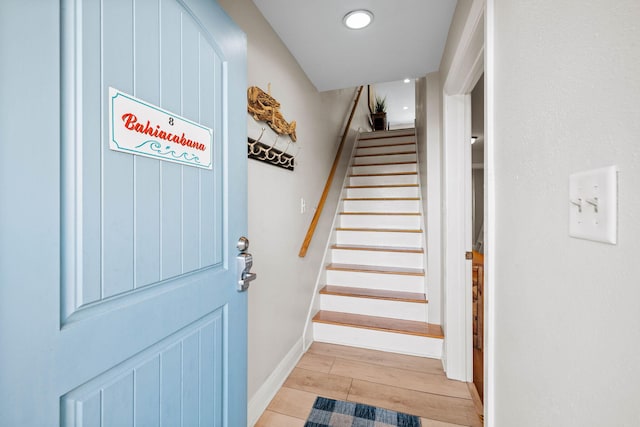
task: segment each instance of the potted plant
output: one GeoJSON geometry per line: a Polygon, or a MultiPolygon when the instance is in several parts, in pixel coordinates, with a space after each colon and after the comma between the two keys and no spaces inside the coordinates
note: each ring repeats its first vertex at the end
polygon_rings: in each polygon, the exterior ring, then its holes
{"type": "Polygon", "coordinates": [[[386,130],[387,126],[386,107],[386,97],[382,98],[378,96],[376,96],[374,107],[374,110],[371,114],[371,121],[372,127],[374,131],[382,130],[386,130]]]}

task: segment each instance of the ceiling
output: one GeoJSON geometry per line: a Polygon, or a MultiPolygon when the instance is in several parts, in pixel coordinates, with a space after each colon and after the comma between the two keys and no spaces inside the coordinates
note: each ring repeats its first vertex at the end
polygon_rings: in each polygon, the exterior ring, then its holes
{"type": "Polygon", "coordinates": [[[449,28],[457,0],[252,0],[291,52],[311,81],[319,91],[325,91],[375,83],[398,81],[408,77],[417,78],[438,70],[449,28]],[[341,23],[345,14],[356,9],[366,9],[374,13],[374,19],[370,26],[361,30],[350,30],[341,23]]]}

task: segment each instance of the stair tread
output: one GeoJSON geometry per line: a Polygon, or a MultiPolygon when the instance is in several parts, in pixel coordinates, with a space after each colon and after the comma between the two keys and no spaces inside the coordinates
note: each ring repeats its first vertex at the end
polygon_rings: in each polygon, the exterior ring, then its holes
{"type": "Polygon", "coordinates": [[[384,228],[365,228],[343,227],[337,227],[336,230],[341,231],[350,231],[373,232],[391,232],[412,233],[422,233],[423,229],[406,229],[384,228]]]}
{"type": "Polygon", "coordinates": [[[419,184],[388,184],[384,185],[371,185],[351,186],[347,186],[344,188],[351,189],[356,189],[377,188],[399,188],[408,187],[417,188],[419,184]]]}
{"type": "Polygon", "coordinates": [[[387,162],[377,163],[357,164],[352,164],[352,167],[359,167],[378,166],[399,165],[417,164],[417,162],[415,161],[407,161],[403,162],[387,162]]]}
{"type": "Polygon", "coordinates": [[[409,216],[420,216],[420,212],[347,212],[343,211],[339,213],[341,214],[339,215],[388,215],[409,216]]]}
{"type": "Polygon", "coordinates": [[[354,155],[355,158],[362,157],[371,157],[390,156],[399,155],[416,154],[416,153],[415,149],[414,151],[403,151],[384,153],[363,154],[359,154],[354,155]]]}
{"type": "Polygon", "coordinates": [[[331,270],[348,271],[369,273],[388,274],[408,275],[417,276],[424,276],[424,269],[420,268],[397,267],[381,266],[360,265],[354,264],[339,264],[331,263],[326,266],[326,270],[331,270]]]}
{"type": "Polygon", "coordinates": [[[358,198],[346,197],[341,200],[348,201],[417,201],[421,199],[418,197],[364,197],[358,198]]]}
{"type": "MultiPolygon", "coordinates": [[[[417,172],[393,172],[389,173],[384,173],[362,174],[354,174],[348,175],[351,177],[359,177],[380,176],[390,176],[411,175],[417,175],[417,172]]],[[[358,166],[369,166],[367,165],[355,165],[358,166]]]]}
{"type": "Polygon", "coordinates": [[[332,249],[343,250],[357,250],[366,251],[389,252],[414,253],[424,253],[423,248],[407,247],[383,246],[376,246],[354,245],[339,244],[335,244],[331,246],[332,249]]]}
{"type": "Polygon", "coordinates": [[[444,338],[441,326],[423,322],[362,315],[321,310],[317,312],[313,319],[314,322],[369,329],[402,334],[435,338],[444,338]]]}
{"type": "Polygon", "coordinates": [[[376,289],[358,288],[342,286],[326,285],[320,290],[320,294],[373,299],[378,299],[405,302],[420,303],[424,304],[428,302],[424,293],[418,293],[397,291],[376,289]]]}
{"type": "Polygon", "coordinates": [[[395,138],[404,137],[415,136],[415,133],[411,132],[413,133],[408,133],[393,135],[377,135],[369,137],[363,137],[359,138],[359,141],[371,140],[382,139],[395,138]]]}
{"type": "Polygon", "coordinates": [[[384,147],[400,146],[405,145],[415,145],[415,142],[404,142],[402,143],[398,143],[386,144],[376,145],[362,146],[358,146],[357,149],[379,148],[384,147]]]}

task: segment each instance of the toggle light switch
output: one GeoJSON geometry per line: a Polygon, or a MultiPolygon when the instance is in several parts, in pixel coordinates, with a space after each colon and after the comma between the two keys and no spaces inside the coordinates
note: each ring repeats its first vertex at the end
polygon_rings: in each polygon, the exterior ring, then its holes
{"type": "Polygon", "coordinates": [[[577,173],[569,176],[569,236],[613,244],[617,244],[617,166],[611,166],[577,173]]]}

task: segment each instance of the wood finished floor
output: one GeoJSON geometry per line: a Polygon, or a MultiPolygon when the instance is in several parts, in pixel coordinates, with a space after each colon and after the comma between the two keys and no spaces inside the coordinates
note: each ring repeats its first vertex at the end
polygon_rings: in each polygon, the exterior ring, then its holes
{"type": "Polygon", "coordinates": [[[480,419],[481,408],[469,384],[446,379],[440,360],[423,358],[315,342],[299,362],[257,423],[255,427],[303,427],[316,396],[321,396],[373,405],[420,416],[424,427],[458,427],[462,426],[477,427],[482,426],[480,419]]]}

